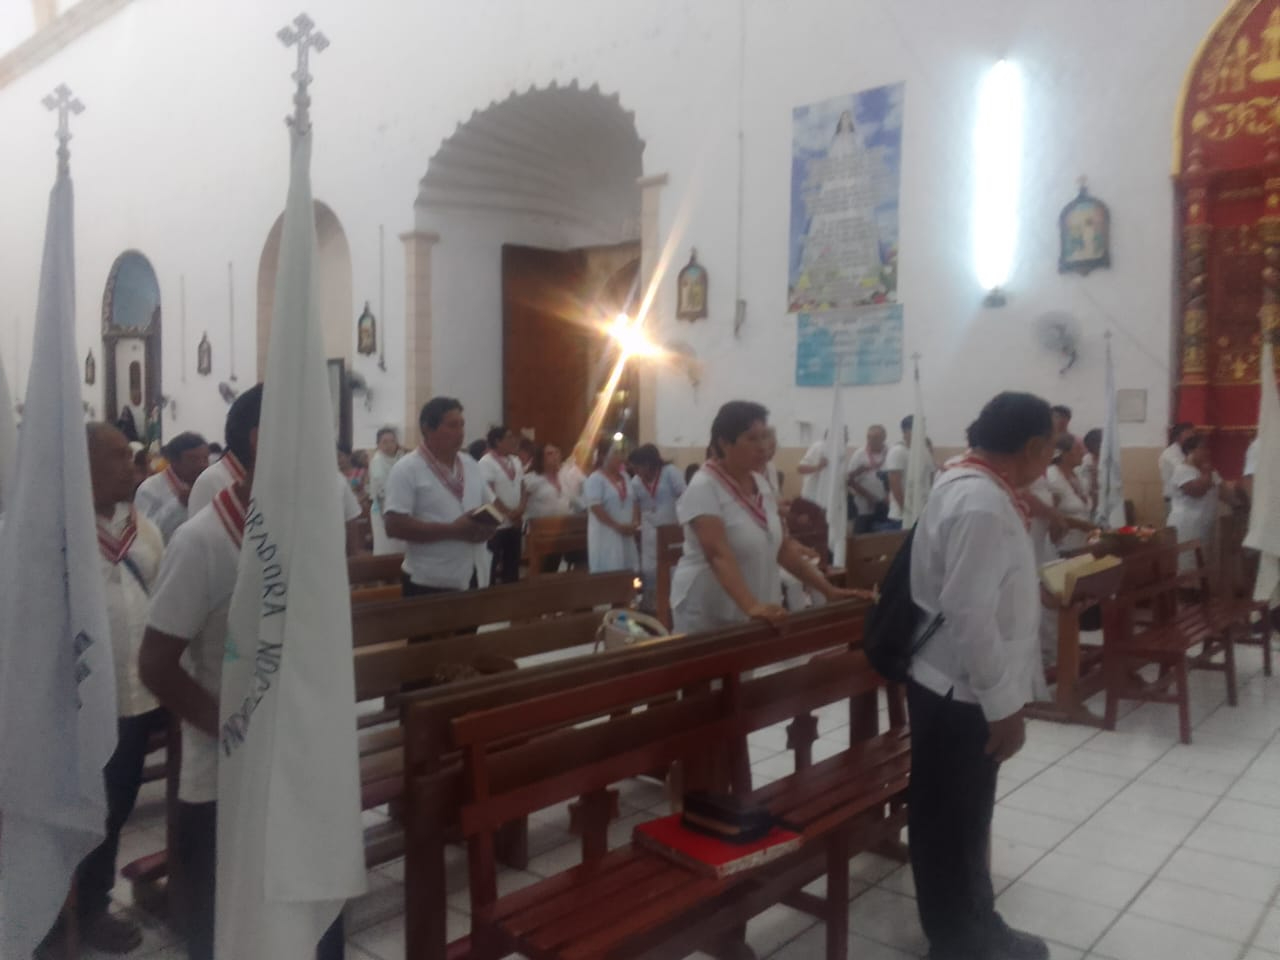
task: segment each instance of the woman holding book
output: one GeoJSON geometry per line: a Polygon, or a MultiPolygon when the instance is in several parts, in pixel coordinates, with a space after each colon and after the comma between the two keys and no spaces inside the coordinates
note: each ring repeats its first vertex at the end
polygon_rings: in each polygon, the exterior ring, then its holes
{"type": "Polygon", "coordinates": [[[762,472],[768,460],[767,410],[758,403],[734,400],[722,406],[711,425],[710,458],[693,477],[677,505],[677,517],[685,527],[684,552],[673,576],[671,599],[675,631],[688,633],[760,619],[777,624],[787,615],[782,603],[780,566],[829,601],[859,597],[870,600],[869,592],[835,588],[804,555],[799,544],[785,534],[774,492],[762,472]]]}
{"type": "Polygon", "coordinates": [[[624,470],[624,454],[621,442],[605,436],[598,442],[595,453],[594,470],[583,485],[583,498],[588,508],[588,568],[592,573],[620,570],[639,570],[636,536],[640,525],[640,508],[624,470]]]}

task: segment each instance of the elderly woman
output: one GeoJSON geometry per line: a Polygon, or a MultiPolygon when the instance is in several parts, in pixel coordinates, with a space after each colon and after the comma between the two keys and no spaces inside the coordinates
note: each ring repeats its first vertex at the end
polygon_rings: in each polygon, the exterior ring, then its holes
{"type": "Polygon", "coordinates": [[[1059,435],[1055,441],[1055,454],[1053,462],[1046,472],[1046,480],[1053,496],[1053,506],[1058,512],[1062,530],[1056,544],[1060,552],[1067,553],[1081,549],[1086,545],[1089,533],[1095,528],[1088,493],[1078,479],[1077,471],[1083,460],[1085,449],[1073,435],[1066,433],[1059,435]]]}
{"type": "Polygon", "coordinates": [[[594,460],[594,469],[583,485],[583,497],[588,510],[588,569],[594,573],[620,570],[638,570],[639,564],[636,536],[640,526],[640,507],[624,470],[624,454],[621,441],[606,437],[597,443],[594,460]]]}
{"type": "MultiPolygon", "coordinates": [[[[562,457],[560,449],[552,444],[540,444],[535,448],[529,470],[523,479],[527,500],[524,518],[529,519],[568,515],[581,512],[583,508],[581,502],[570,490],[562,478],[562,457]]],[[[586,557],[577,553],[547,555],[543,560],[542,572],[546,573],[558,571],[563,559],[571,567],[586,562],[586,557]]]]}
{"type": "Polygon", "coordinates": [[[673,577],[671,601],[676,632],[687,633],[740,623],[754,618],[776,623],[787,615],[781,604],[780,566],[830,601],[855,597],[870,598],[869,593],[836,588],[804,557],[799,544],[785,534],[774,493],[762,471],[768,460],[767,410],[758,403],[732,400],[721,407],[711,426],[711,458],[693,478],[677,506],[677,516],[686,529],[684,551],[673,577]]]}

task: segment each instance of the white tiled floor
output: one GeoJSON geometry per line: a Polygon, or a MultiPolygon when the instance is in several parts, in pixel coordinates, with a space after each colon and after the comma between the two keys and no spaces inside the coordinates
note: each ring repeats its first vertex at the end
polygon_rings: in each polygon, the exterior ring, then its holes
{"type": "MultiPolygon", "coordinates": [[[[1260,650],[1239,649],[1240,705],[1226,706],[1222,675],[1198,673],[1192,677],[1194,744],[1178,745],[1175,708],[1151,704],[1127,711],[1115,733],[1032,722],[1026,749],[1001,771],[992,853],[999,907],[1010,923],[1049,938],[1057,960],[1280,960],[1280,678],[1266,680],[1260,674],[1260,650]]],[[[851,959],[904,960],[925,954],[909,868],[873,855],[862,855],[851,866],[851,959]]],[[[350,960],[402,960],[404,953],[402,864],[398,861],[370,871],[370,894],[347,907],[350,960]]],[[[747,937],[762,959],[797,960],[823,955],[823,927],[797,911],[778,905],[750,922],[747,937]]],[[[577,863],[578,848],[567,832],[567,813],[559,806],[531,818],[529,872],[504,872],[499,887],[508,891],[577,863]]],[[[158,792],[149,789],[124,837],[122,861],[163,843],[163,802],[158,792]]],[[[615,843],[638,821],[664,811],[664,792],[658,785],[638,781],[622,786],[622,819],[612,831],[615,843]]],[[[780,726],[751,737],[752,768],[759,783],[791,772],[780,726]]],[[[450,932],[458,936],[468,927],[465,855],[454,848],[449,852],[450,932]]],[[[134,955],[147,960],[178,960],[186,955],[166,929],[148,923],[144,947],[134,955]]],[[[847,711],[834,709],[821,713],[818,757],[847,743],[847,711]]],[[[129,891],[122,883],[115,892],[126,909],[129,891]]]]}

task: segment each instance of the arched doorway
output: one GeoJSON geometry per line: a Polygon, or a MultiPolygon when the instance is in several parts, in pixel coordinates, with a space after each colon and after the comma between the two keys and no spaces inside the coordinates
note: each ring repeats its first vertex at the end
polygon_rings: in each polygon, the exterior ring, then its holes
{"type": "Polygon", "coordinates": [[[114,422],[127,415],[134,424],[140,440],[159,439],[161,434],[162,371],[161,366],[161,305],[159,283],[150,261],[140,251],[130,250],[121,254],[112,265],[105,287],[102,310],[102,332],[105,379],[105,419],[114,422]]]}
{"type": "Polygon", "coordinates": [[[1205,41],[1187,75],[1177,119],[1174,178],[1182,236],[1179,281],[1182,308],[1176,341],[1179,366],[1176,401],[1177,419],[1210,427],[1216,463],[1226,477],[1237,477],[1258,417],[1260,344],[1264,329],[1275,336],[1280,326],[1280,0],[1237,0],[1222,16],[1205,41]]]}
{"type": "Polygon", "coordinates": [[[453,394],[462,398],[476,434],[498,420],[564,446],[575,440],[599,385],[594,371],[604,338],[598,325],[619,309],[610,302],[609,281],[629,263],[638,263],[641,252],[641,184],[643,146],[632,116],[615,97],[574,85],[527,91],[477,113],[444,142],[429,164],[414,207],[417,232],[405,241],[430,244],[416,267],[411,247],[408,304],[411,349],[406,349],[406,414],[410,417],[429,393],[453,394]]]}
{"type": "MultiPolygon", "coordinates": [[[[351,396],[346,381],[351,365],[353,333],[356,321],[354,309],[352,266],[350,249],[344,229],[331,208],[319,201],[314,201],[317,247],[316,275],[318,284],[319,308],[326,353],[331,369],[336,432],[340,441],[351,443],[351,396]]],[[[283,225],[282,213],[271,227],[260,258],[257,287],[257,378],[260,382],[265,374],[283,225]]]]}

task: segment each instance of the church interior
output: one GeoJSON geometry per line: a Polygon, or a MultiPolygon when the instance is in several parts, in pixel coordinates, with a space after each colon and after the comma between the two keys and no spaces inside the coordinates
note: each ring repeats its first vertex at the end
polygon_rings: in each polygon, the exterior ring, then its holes
{"type": "MultiPolygon", "coordinates": [[[[1191,604],[1182,578],[1165,599],[1191,611],[1158,640],[1110,642],[1122,580],[1100,568],[1042,588],[1046,691],[1026,707],[1026,746],[1000,764],[986,856],[996,910],[1059,960],[1280,960],[1280,682],[1271,675],[1273,609],[1259,585],[1275,556],[1254,537],[1269,487],[1251,444],[1280,470],[1280,447],[1262,436],[1280,348],[1280,0],[790,0],[470,0],[218,0],[0,0],[0,291],[0,373],[21,426],[34,379],[54,376],[35,362],[55,124],[63,122],[74,190],[75,373],[86,420],[114,424],[154,455],[180,434],[230,444],[229,414],[264,378],[289,271],[287,112],[310,90],[314,311],[325,354],[333,435],[362,507],[350,576],[366,893],[346,899],[341,934],[348,960],[701,956],[762,960],[1034,957],[1036,953],[929,953],[907,830],[905,699],[861,687],[841,605],[817,602],[771,633],[758,617],[688,638],[687,673],[667,646],[628,640],[611,652],[599,609],[641,606],[665,636],[692,526],[631,531],[641,559],[622,574],[572,569],[588,524],[527,524],[517,572],[468,599],[411,598],[412,570],[379,548],[397,513],[363,485],[387,427],[413,458],[432,398],[457,398],[469,443],[503,438],[586,465],[593,447],[654,445],[679,474],[712,458],[707,437],[723,404],[746,399],[766,408],[786,530],[839,586],[878,592],[905,525],[865,526],[855,478],[811,497],[811,476],[862,447],[869,427],[939,471],[971,454],[970,426],[994,393],[1027,391],[1064,410],[1073,435],[1102,431],[1083,514],[1124,518],[1100,538],[1121,556],[1177,527],[1164,457],[1193,431],[1222,498],[1193,557],[1173,547],[1177,579],[1194,559],[1208,602],[1191,604]],[[863,779],[810,787],[804,804],[863,803],[825,837],[824,855],[746,868],[755,881],[621,859],[699,783],[778,799],[795,779],[857,764],[863,779]],[[303,12],[327,38],[296,64],[277,36],[303,12]],[[737,730],[740,742],[696,763],[680,752],[713,730],[737,730]]],[[[138,925],[138,960],[194,957],[172,902],[178,733],[149,755],[138,800],[121,835],[110,910],[138,925]]],[[[1145,594],[1136,621],[1154,637],[1164,601],[1145,594]]],[[[118,955],[74,936],[62,957],[118,955]]]]}

